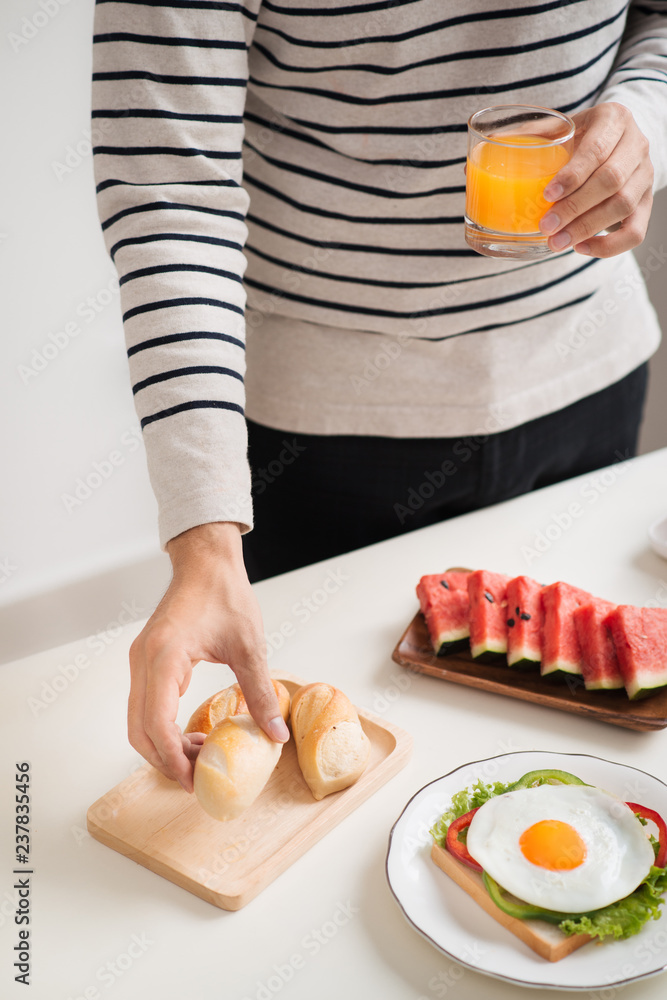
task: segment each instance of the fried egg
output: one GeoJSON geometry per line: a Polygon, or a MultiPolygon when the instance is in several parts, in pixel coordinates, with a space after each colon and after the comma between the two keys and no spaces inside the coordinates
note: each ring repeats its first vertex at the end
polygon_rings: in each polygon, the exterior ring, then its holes
{"type": "Polygon", "coordinates": [[[471,855],[500,886],[523,901],[543,908],[569,913],[582,913],[601,908],[626,896],[638,886],[648,873],[655,860],[653,848],[644,829],[632,811],[622,800],[598,788],[582,785],[545,785],[500,794],[484,803],[473,816],[467,835],[467,848],[471,855]]]}

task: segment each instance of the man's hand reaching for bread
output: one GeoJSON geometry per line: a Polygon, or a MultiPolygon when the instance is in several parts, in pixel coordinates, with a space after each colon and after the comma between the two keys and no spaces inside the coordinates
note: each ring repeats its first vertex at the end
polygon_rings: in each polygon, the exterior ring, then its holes
{"type": "Polygon", "coordinates": [[[128,734],[131,745],[167,777],[177,780],[190,793],[193,789],[193,764],[204,737],[199,734],[183,735],[175,722],[180,699],[189,685],[193,667],[202,660],[229,664],[236,675],[253,718],[274,741],[285,742],[289,737],[268,672],[261,614],[244,567],[239,527],[233,523],[212,523],[188,530],[170,541],[166,547],[173,564],[173,578],[167,592],[130,649],[131,687],[128,708],[128,734]]]}

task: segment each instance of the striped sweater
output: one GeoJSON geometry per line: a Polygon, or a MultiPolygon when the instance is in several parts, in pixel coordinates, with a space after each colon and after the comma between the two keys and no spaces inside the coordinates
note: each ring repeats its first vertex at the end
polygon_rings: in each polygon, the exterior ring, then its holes
{"type": "Polygon", "coordinates": [[[558,409],[624,376],[653,353],[660,335],[632,254],[602,262],[567,252],[530,265],[481,257],[462,238],[466,120],[479,107],[504,103],[538,104],[573,113],[605,100],[626,104],[650,141],[657,187],[667,182],[667,1],[553,0],[549,2],[414,0],[281,0],[96,0],[92,118],[100,141],[94,150],[99,212],[109,253],[118,271],[132,384],[160,514],[161,542],[196,524],[229,519],[251,527],[252,511],[244,416],[290,431],[424,437],[490,433],[558,409]]]}

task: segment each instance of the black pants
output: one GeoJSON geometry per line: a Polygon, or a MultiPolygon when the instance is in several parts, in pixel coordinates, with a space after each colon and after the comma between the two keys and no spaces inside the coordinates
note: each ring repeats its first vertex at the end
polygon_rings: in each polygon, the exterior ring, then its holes
{"type": "Polygon", "coordinates": [[[255,529],[244,536],[244,555],[252,582],[474,510],[634,456],[646,390],[648,367],[646,363],[619,382],[568,407],[509,430],[490,435],[458,438],[391,438],[347,435],[333,436],[293,434],[249,422],[249,455],[253,476],[255,529]]]}

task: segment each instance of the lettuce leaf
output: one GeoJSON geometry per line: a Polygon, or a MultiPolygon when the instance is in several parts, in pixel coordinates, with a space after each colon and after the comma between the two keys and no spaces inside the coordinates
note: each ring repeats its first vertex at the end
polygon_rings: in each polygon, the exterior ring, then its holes
{"type": "Polygon", "coordinates": [[[588,914],[575,914],[558,925],[563,932],[568,935],[583,933],[602,939],[606,937],[621,939],[629,937],[639,932],[649,919],[659,919],[661,913],[660,908],[664,901],[662,895],[667,889],[667,868],[658,868],[653,866],[645,879],[633,893],[615,903],[588,914]]]}
{"type": "Polygon", "coordinates": [[[487,785],[483,781],[479,780],[474,783],[470,789],[465,789],[453,795],[451,807],[442,814],[430,831],[436,843],[444,848],[448,828],[452,821],[474,809],[480,806],[490,799],[509,790],[513,783],[495,782],[487,785]]]}

